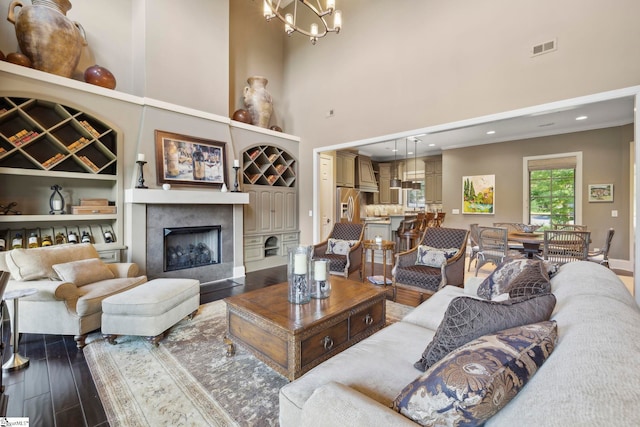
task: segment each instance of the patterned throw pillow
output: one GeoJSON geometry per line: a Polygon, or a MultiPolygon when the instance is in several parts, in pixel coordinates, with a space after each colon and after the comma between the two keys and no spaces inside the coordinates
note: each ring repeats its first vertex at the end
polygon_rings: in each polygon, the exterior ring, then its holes
{"type": "Polygon", "coordinates": [[[358,240],[345,240],[329,238],[327,247],[326,254],[330,254],[347,255],[352,247],[358,243],[358,240]]]}
{"type": "Polygon", "coordinates": [[[514,279],[529,265],[543,265],[548,273],[554,266],[545,263],[541,260],[531,259],[507,259],[502,263],[479,285],[477,292],[478,296],[485,299],[492,299],[500,294],[505,293],[505,287],[514,279]]]}
{"type": "Polygon", "coordinates": [[[555,321],[546,321],[505,330],[479,338],[454,351],[408,385],[393,402],[392,408],[421,425],[446,425],[453,426],[482,424],[502,408],[522,389],[553,351],[557,337],[557,327],[555,321]]]}
{"type": "Polygon", "coordinates": [[[508,283],[508,285],[501,290],[508,294],[510,298],[515,298],[528,295],[533,295],[547,293],[551,293],[551,286],[549,277],[546,268],[542,263],[526,265],[520,274],[508,283]]]}
{"type": "Polygon", "coordinates": [[[458,248],[450,248],[446,249],[433,247],[425,245],[419,245],[417,251],[417,256],[416,265],[422,265],[439,268],[448,261],[447,260],[455,256],[459,250],[458,248]]]}
{"type": "Polygon", "coordinates": [[[451,352],[457,348],[479,337],[502,330],[528,324],[549,320],[556,303],[556,298],[552,293],[540,295],[532,295],[499,302],[486,300],[481,300],[468,297],[456,297],[450,302],[443,319],[420,359],[413,365],[418,369],[424,371],[451,352]]]}

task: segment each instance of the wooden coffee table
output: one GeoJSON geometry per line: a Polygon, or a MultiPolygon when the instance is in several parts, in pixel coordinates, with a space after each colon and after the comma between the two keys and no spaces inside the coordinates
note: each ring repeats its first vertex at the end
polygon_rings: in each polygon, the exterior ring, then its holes
{"type": "Polygon", "coordinates": [[[287,302],[288,284],[283,283],[263,288],[225,299],[227,307],[227,336],[224,341],[229,345],[229,355],[234,353],[234,341],[243,344],[259,359],[290,380],[297,378],[315,366],[384,327],[386,314],[385,305],[386,295],[385,288],[337,277],[331,276],[332,291],[330,297],[325,299],[313,299],[308,303],[299,305],[287,302]]]}

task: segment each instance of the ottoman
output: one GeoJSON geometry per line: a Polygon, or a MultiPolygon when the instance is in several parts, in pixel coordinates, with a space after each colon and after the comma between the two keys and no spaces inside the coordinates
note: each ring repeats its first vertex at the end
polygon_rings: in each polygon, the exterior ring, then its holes
{"type": "Polygon", "coordinates": [[[192,318],[197,312],[200,302],[200,284],[199,280],[189,279],[162,278],[152,280],[127,291],[110,296],[102,301],[102,322],[101,331],[107,341],[115,345],[115,338],[119,335],[129,335],[144,336],[156,346],[170,328],[185,317],[192,318]]]}

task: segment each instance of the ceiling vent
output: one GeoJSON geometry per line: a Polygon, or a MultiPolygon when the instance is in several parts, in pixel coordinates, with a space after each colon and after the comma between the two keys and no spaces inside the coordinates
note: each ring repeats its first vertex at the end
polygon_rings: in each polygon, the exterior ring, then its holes
{"type": "Polygon", "coordinates": [[[536,56],[547,53],[557,50],[557,45],[556,40],[552,40],[533,46],[532,51],[531,49],[532,56],[536,56]]]}

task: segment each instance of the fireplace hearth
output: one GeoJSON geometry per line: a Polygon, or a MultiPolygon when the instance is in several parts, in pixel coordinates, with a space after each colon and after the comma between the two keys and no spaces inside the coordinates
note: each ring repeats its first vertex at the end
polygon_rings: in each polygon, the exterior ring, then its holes
{"type": "Polygon", "coordinates": [[[164,267],[163,272],[193,268],[220,263],[220,241],[221,225],[215,226],[183,227],[163,228],[164,242],[164,267]]]}

